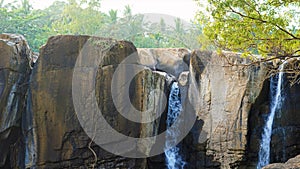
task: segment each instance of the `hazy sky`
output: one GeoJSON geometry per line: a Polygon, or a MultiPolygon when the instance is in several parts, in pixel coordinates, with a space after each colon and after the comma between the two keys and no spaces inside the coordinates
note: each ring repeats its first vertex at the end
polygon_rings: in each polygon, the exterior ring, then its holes
{"type": "MultiPolygon", "coordinates": [[[[103,12],[107,12],[111,9],[120,10],[120,14],[124,8],[125,5],[129,5],[131,7],[132,11],[134,14],[139,13],[155,13],[166,14],[181,18],[189,21],[189,20],[194,18],[195,12],[196,12],[198,8],[194,0],[102,0],[101,3],[101,9],[103,12]]],[[[56,0],[31,0],[32,3],[34,8],[44,8],[50,5],[52,5],[50,4],[56,0]]],[[[4,0],[7,1],[12,1],[10,0],[4,0]]]]}

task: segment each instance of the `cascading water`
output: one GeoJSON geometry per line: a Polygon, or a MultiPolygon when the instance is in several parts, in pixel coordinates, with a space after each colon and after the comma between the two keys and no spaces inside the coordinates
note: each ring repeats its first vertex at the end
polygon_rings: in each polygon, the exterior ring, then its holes
{"type": "MultiPolygon", "coordinates": [[[[36,152],[37,154],[36,144],[35,129],[33,128],[34,124],[33,111],[32,112],[31,88],[29,88],[27,94],[26,105],[27,103],[26,111],[27,112],[22,115],[22,125],[23,133],[25,141],[25,168],[30,168],[35,169],[36,167],[36,152]]],[[[33,76],[30,76],[30,80],[31,82],[31,77],[33,76]]]]}
{"type": "Polygon", "coordinates": [[[258,164],[256,169],[260,169],[270,163],[270,147],[272,131],[272,127],[275,114],[276,110],[281,106],[282,97],[281,88],[282,90],[283,74],[284,63],[279,67],[280,73],[275,76],[271,78],[270,87],[270,95],[271,101],[270,108],[270,112],[267,117],[265,125],[263,129],[262,135],[262,139],[260,144],[258,164]]]}
{"type": "MultiPolygon", "coordinates": [[[[167,127],[169,128],[175,121],[180,114],[182,109],[182,107],[180,95],[180,92],[177,81],[172,84],[168,105],[169,103],[167,118],[167,127]]],[[[185,162],[180,154],[180,149],[178,145],[176,146],[171,148],[165,151],[166,160],[166,164],[168,168],[169,169],[183,169],[186,164],[186,162],[185,162]]],[[[166,135],[166,147],[169,147],[174,144],[177,140],[176,139],[179,134],[179,130],[167,130],[166,135]]]]}

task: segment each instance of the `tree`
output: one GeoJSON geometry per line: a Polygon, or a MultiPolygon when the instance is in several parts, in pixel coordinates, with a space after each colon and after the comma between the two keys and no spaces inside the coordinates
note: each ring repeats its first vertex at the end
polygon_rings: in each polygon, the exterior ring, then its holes
{"type": "Polygon", "coordinates": [[[120,28],[119,24],[118,11],[116,10],[111,9],[108,13],[108,15],[105,15],[104,18],[104,27],[102,31],[97,34],[97,35],[105,37],[112,37],[118,39],[120,38],[120,28]]]}
{"type": "Polygon", "coordinates": [[[96,5],[95,4],[99,2],[95,0],[87,1],[83,0],[79,1],[73,0],[69,0],[69,3],[65,6],[61,15],[59,19],[55,21],[52,25],[52,29],[58,34],[73,34],[77,35],[82,34],[95,35],[102,28],[103,24],[103,17],[104,15],[99,11],[97,9],[100,4],[96,5]],[[85,5],[89,5],[86,8],[85,5]]]}
{"type": "Polygon", "coordinates": [[[1,1],[2,5],[0,4],[2,7],[0,9],[0,29],[2,32],[9,33],[15,33],[24,35],[27,40],[34,51],[38,51],[39,48],[43,42],[41,41],[39,35],[45,31],[45,27],[43,25],[41,18],[43,14],[34,10],[32,10],[32,8],[28,0],[22,0],[20,1],[20,5],[15,2],[6,4],[6,5],[2,6],[4,1],[1,1]]]}
{"type": "Polygon", "coordinates": [[[140,34],[143,34],[145,30],[144,27],[146,26],[144,22],[144,15],[138,14],[134,15],[133,16],[132,11],[129,5],[126,5],[124,10],[123,13],[124,17],[120,19],[120,33],[122,38],[130,41],[135,42],[135,37],[140,34]]]}
{"type": "Polygon", "coordinates": [[[166,32],[167,30],[166,24],[164,20],[164,19],[161,18],[160,20],[159,29],[161,32],[166,32]]]}
{"type": "Polygon", "coordinates": [[[30,11],[32,8],[32,7],[29,2],[29,0],[21,0],[22,6],[22,8],[21,8],[24,12],[26,14],[30,13],[30,11]]]}
{"type": "Polygon", "coordinates": [[[117,12],[119,11],[115,10],[112,10],[112,8],[109,12],[109,20],[110,22],[115,24],[115,22],[116,24],[118,19],[117,12]]]}
{"type": "Polygon", "coordinates": [[[123,39],[131,41],[138,47],[157,48],[183,47],[194,48],[198,48],[198,44],[195,37],[202,33],[202,29],[198,29],[199,26],[195,25],[190,27],[186,27],[187,24],[178,18],[174,20],[174,26],[168,25],[163,18],[157,23],[150,23],[144,15],[140,14],[133,14],[130,6],[126,5],[121,18],[117,10],[110,10],[107,14],[100,12],[100,0],[79,0],[57,1],[47,8],[42,10],[38,9],[33,9],[30,3],[30,0],[16,0],[11,3],[7,3],[3,0],[0,0],[0,31],[8,33],[17,33],[25,36],[33,50],[37,52],[41,46],[45,43],[50,36],[61,34],[73,34],[77,35],[81,34],[94,35],[119,39],[123,39]]]}
{"type": "Polygon", "coordinates": [[[57,22],[60,18],[65,7],[67,5],[66,2],[59,1],[55,1],[54,3],[45,9],[43,10],[33,10],[33,12],[38,14],[41,16],[34,22],[40,27],[38,28],[42,30],[40,31],[35,33],[35,40],[34,38],[32,42],[30,42],[31,47],[36,51],[38,51],[39,47],[46,43],[47,39],[51,36],[56,35],[57,33],[55,29],[53,29],[53,23],[57,22]]]}
{"type": "MultiPolygon", "coordinates": [[[[268,61],[274,59],[281,59],[295,57],[300,57],[300,0],[208,0],[209,4],[207,8],[208,15],[205,13],[199,13],[198,18],[199,22],[204,25],[204,33],[211,43],[205,46],[214,45],[219,51],[224,50],[228,50],[238,52],[242,52],[244,56],[252,59],[257,62],[268,61]],[[256,56],[253,54],[258,54],[262,58],[256,56]]],[[[197,0],[200,5],[200,0],[197,0]]]]}

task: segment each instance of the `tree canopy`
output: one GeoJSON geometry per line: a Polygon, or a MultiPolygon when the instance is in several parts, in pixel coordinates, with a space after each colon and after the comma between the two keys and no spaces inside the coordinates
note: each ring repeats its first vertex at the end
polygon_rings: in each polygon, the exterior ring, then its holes
{"type": "MultiPolygon", "coordinates": [[[[204,28],[203,33],[209,39],[209,43],[205,46],[213,46],[219,50],[228,50],[243,53],[243,56],[253,59],[253,60],[266,61],[277,58],[282,59],[300,56],[300,0],[208,0],[209,3],[205,12],[199,12],[197,17],[200,24],[202,24],[204,28]]],[[[195,0],[200,4],[201,0],[195,0]]]]}
{"type": "Polygon", "coordinates": [[[50,36],[63,34],[80,35],[92,35],[132,41],[136,47],[149,48],[167,48],[178,47],[199,48],[200,44],[196,37],[198,37],[202,32],[197,25],[190,22],[188,27],[184,25],[182,20],[178,18],[173,18],[173,25],[167,22],[163,19],[157,22],[149,22],[144,14],[133,14],[131,9],[129,6],[125,6],[123,11],[120,11],[112,9],[106,13],[101,11],[101,0],[78,0],[56,1],[50,6],[48,8],[41,10],[33,9],[30,0],[17,0],[8,4],[4,4],[5,1],[0,0],[0,30],[4,33],[17,33],[25,36],[33,50],[37,52],[50,36]]]}

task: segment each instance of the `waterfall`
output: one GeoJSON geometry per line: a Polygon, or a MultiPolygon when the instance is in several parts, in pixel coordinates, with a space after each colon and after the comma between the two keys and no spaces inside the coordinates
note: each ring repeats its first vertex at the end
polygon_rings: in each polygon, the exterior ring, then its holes
{"type": "MultiPolygon", "coordinates": [[[[32,100],[31,89],[30,86],[27,92],[26,105],[27,103],[26,112],[27,113],[22,114],[22,127],[25,143],[25,168],[29,168],[34,169],[36,168],[36,154],[37,152],[35,130],[33,126],[34,126],[34,121],[32,109],[32,100]]],[[[32,74],[30,77],[30,82],[31,80],[32,74]]]]}
{"type": "Polygon", "coordinates": [[[281,107],[282,96],[281,93],[283,78],[283,74],[284,63],[279,67],[280,73],[275,76],[271,78],[270,87],[270,97],[271,101],[270,106],[270,114],[269,112],[267,119],[266,117],[266,122],[262,132],[262,137],[260,145],[258,162],[257,169],[260,169],[270,163],[270,147],[272,132],[272,127],[275,114],[276,110],[281,107]]]}
{"type": "MultiPolygon", "coordinates": [[[[166,135],[166,148],[170,147],[169,149],[165,151],[166,160],[166,164],[168,168],[169,169],[183,169],[186,164],[186,162],[185,162],[180,154],[180,150],[179,146],[172,147],[170,146],[175,144],[178,135],[179,135],[180,130],[167,130],[166,135]]],[[[180,96],[180,92],[177,81],[172,84],[168,105],[169,104],[168,108],[167,121],[167,128],[171,127],[171,126],[175,121],[181,112],[182,108],[181,100],[180,96]]]]}

